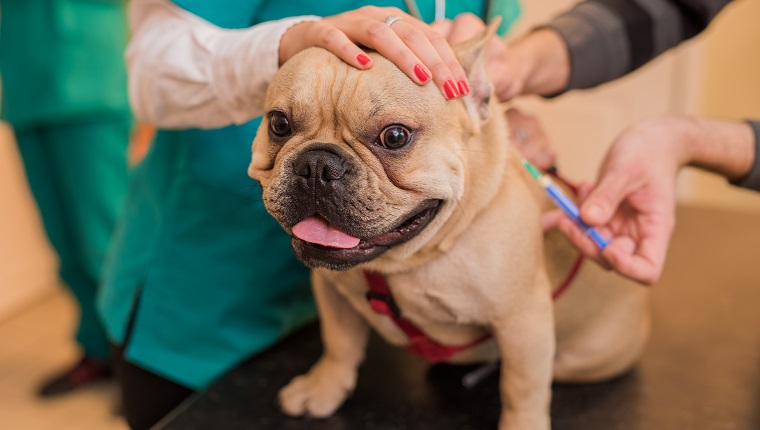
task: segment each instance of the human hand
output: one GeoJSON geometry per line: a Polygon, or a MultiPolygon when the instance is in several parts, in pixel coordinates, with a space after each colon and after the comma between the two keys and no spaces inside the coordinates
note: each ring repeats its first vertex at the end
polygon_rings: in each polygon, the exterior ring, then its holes
{"type": "Polygon", "coordinates": [[[593,242],[568,218],[556,210],[546,214],[542,220],[545,229],[558,227],[578,249],[604,266],[641,283],[651,285],[659,279],[663,268],[670,239],[675,223],[675,189],[677,173],[687,162],[687,140],[681,120],[674,118],[662,118],[644,122],[625,131],[614,143],[602,164],[596,186],[584,185],[579,192],[581,218],[588,224],[595,227],[610,243],[601,253],[593,242]]]}
{"type": "Polygon", "coordinates": [[[555,164],[556,154],[550,143],[549,138],[536,117],[527,115],[515,108],[509,108],[505,113],[509,125],[511,141],[518,149],[523,156],[532,164],[540,169],[545,171],[550,169],[555,164]]]}
{"type": "Polygon", "coordinates": [[[361,8],[325,18],[318,21],[306,21],[291,27],[282,37],[279,49],[280,65],[304,49],[315,46],[325,48],[349,64],[361,70],[369,69],[373,62],[360,46],[375,50],[395,64],[417,84],[424,85],[432,80],[446,98],[452,99],[469,93],[469,87],[465,73],[446,39],[430,26],[397,8],[387,7],[366,6],[361,8]],[[401,19],[391,23],[385,20],[391,16],[397,16],[401,19]]]}
{"type": "MultiPolygon", "coordinates": [[[[493,37],[487,49],[487,71],[496,93],[501,101],[507,101],[520,94],[522,90],[522,81],[516,74],[516,66],[505,41],[498,37],[493,37]]],[[[486,24],[476,15],[469,13],[464,13],[459,15],[453,20],[438,21],[432,25],[433,29],[443,34],[452,46],[465,41],[483,32],[486,28],[486,24]]]]}

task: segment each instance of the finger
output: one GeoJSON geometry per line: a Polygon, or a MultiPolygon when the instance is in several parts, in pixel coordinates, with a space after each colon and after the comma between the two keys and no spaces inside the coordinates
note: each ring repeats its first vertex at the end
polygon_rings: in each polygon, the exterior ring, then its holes
{"type": "Polygon", "coordinates": [[[485,23],[477,16],[471,13],[463,13],[454,18],[452,27],[447,39],[452,45],[465,41],[473,37],[483,31],[486,27],[485,23]]]}
{"type": "Polygon", "coordinates": [[[448,38],[453,27],[453,21],[449,20],[440,20],[430,24],[431,28],[436,31],[448,40],[448,38]]]}
{"type": "Polygon", "coordinates": [[[372,6],[367,6],[358,10],[349,17],[344,14],[324,19],[344,31],[349,40],[375,50],[395,64],[417,84],[423,85],[433,80],[443,95],[450,100],[470,91],[465,73],[445,38],[425,23],[395,8],[380,8],[372,6]],[[388,24],[386,21],[389,16],[397,16],[401,18],[388,24]]]}
{"type": "Polygon", "coordinates": [[[520,143],[517,147],[531,163],[542,171],[548,171],[555,163],[556,156],[553,150],[544,137],[535,137],[520,143]]]}
{"type": "Polygon", "coordinates": [[[540,221],[541,226],[543,233],[551,230],[557,228],[559,221],[564,216],[560,209],[555,209],[545,213],[541,216],[540,221]]]}
{"type": "Polygon", "coordinates": [[[360,48],[342,31],[332,25],[320,21],[313,24],[311,31],[311,36],[316,41],[315,45],[324,48],[337,56],[347,63],[359,69],[364,70],[372,67],[372,61],[365,51],[360,48]]]}
{"type": "Polygon", "coordinates": [[[439,88],[444,96],[450,99],[469,93],[469,86],[467,82],[465,73],[449,44],[441,34],[428,28],[426,24],[408,20],[394,24],[393,29],[404,44],[409,47],[432,73],[433,80],[439,88]]]}
{"type": "Polygon", "coordinates": [[[545,171],[551,168],[551,166],[555,165],[556,159],[556,154],[553,149],[547,144],[542,144],[539,152],[536,156],[537,162],[541,169],[545,170],[545,171]]]}
{"type": "Polygon", "coordinates": [[[525,141],[520,139],[515,138],[514,141],[517,148],[526,160],[542,171],[548,171],[554,163],[555,157],[553,150],[544,142],[539,138],[525,141]]]}
{"type": "Polygon", "coordinates": [[[505,113],[511,130],[513,133],[512,140],[517,148],[523,155],[527,159],[535,166],[542,170],[548,170],[554,164],[556,157],[555,153],[549,142],[548,137],[541,126],[539,121],[535,117],[523,114],[522,112],[514,108],[509,108],[505,113]]]}
{"type": "MultiPolygon", "coordinates": [[[[321,22],[343,32],[348,39],[356,45],[360,45],[376,51],[391,61],[417,84],[424,85],[431,81],[431,71],[424,66],[420,60],[400,39],[391,26],[397,26],[405,20],[413,20],[415,19],[396,8],[380,8],[373,6],[366,6],[354,11],[325,18],[321,22]],[[385,21],[389,16],[397,16],[402,18],[388,25],[385,21]]],[[[338,36],[325,38],[325,35],[330,35],[329,31],[323,29],[323,37],[316,39],[320,41],[316,46],[324,46],[328,41],[337,40],[338,36]]],[[[359,59],[351,59],[350,55],[340,56],[341,59],[347,60],[351,64],[355,64],[359,59]]]]}
{"type": "Polygon", "coordinates": [[[452,46],[443,35],[426,27],[425,32],[432,43],[438,54],[447,66],[452,75],[458,91],[461,96],[467,95],[470,91],[466,73],[453,50],[452,46]]]}
{"type": "Polygon", "coordinates": [[[663,269],[667,254],[667,250],[675,223],[673,215],[661,214],[648,215],[642,222],[641,231],[642,238],[631,247],[634,251],[627,253],[613,253],[610,259],[611,264],[621,273],[631,278],[648,285],[654,284],[659,278],[663,269]]]}
{"type": "Polygon", "coordinates": [[[571,220],[565,216],[557,222],[557,227],[570,241],[574,246],[586,256],[599,261],[600,254],[597,245],[571,220]]]}
{"type": "Polygon", "coordinates": [[[643,226],[644,235],[637,248],[636,253],[651,263],[651,265],[659,270],[663,267],[667,255],[667,251],[673,227],[666,222],[653,226],[643,226]]]}
{"type": "MultiPolygon", "coordinates": [[[[413,17],[394,8],[375,8],[369,7],[370,13],[382,15],[390,12],[403,18],[390,26],[401,40],[422,62],[423,67],[432,74],[432,78],[444,96],[451,99],[469,93],[469,85],[467,81],[465,72],[458,60],[445,36],[431,28],[431,26],[413,17]]],[[[374,48],[388,58],[381,50],[374,48]]],[[[394,59],[389,59],[398,65],[394,59]]]]}
{"type": "Polygon", "coordinates": [[[581,206],[580,211],[582,220],[590,225],[598,225],[607,224],[623,200],[626,196],[626,188],[627,182],[623,176],[611,172],[603,175],[596,187],[592,190],[581,206]]]}
{"type": "Polygon", "coordinates": [[[584,180],[580,182],[577,186],[577,191],[576,195],[579,201],[585,201],[593,189],[593,185],[589,182],[584,180]]]}
{"type": "Polygon", "coordinates": [[[627,252],[624,248],[615,244],[610,244],[602,253],[604,257],[610,264],[614,270],[622,275],[645,285],[652,285],[658,281],[662,271],[662,265],[657,262],[636,253],[627,252]]]}
{"type": "MultiPolygon", "coordinates": [[[[420,85],[424,85],[431,81],[432,75],[431,71],[390,26],[381,21],[373,20],[362,20],[346,33],[349,38],[356,41],[362,45],[375,50],[392,62],[416,83],[420,85]]],[[[392,27],[399,27],[403,25],[403,20],[395,22],[392,27]]],[[[427,51],[433,51],[431,45],[427,51]]],[[[439,57],[438,62],[442,63],[439,57]]]]}

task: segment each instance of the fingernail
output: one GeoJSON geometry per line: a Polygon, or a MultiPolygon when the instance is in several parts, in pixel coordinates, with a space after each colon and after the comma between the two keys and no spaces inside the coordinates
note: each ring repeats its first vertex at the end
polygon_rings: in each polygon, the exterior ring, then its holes
{"type": "Polygon", "coordinates": [[[359,63],[363,66],[366,66],[369,62],[370,64],[371,60],[367,55],[363,54],[358,54],[356,58],[359,63]]]}
{"type": "Polygon", "coordinates": [[[586,213],[587,217],[594,219],[598,219],[602,214],[602,208],[597,204],[592,204],[587,208],[586,213]]]}
{"type": "Polygon", "coordinates": [[[429,80],[430,76],[421,65],[417,64],[414,68],[414,72],[417,77],[420,81],[425,82],[429,80]]]}
{"type": "Polygon", "coordinates": [[[453,80],[447,80],[444,84],[444,90],[446,95],[449,99],[453,99],[457,97],[459,94],[455,84],[454,84],[453,80]]]}
{"type": "Polygon", "coordinates": [[[470,92],[469,87],[466,81],[467,80],[461,79],[463,80],[458,81],[458,89],[461,95],[466,95],[470,92]]]}

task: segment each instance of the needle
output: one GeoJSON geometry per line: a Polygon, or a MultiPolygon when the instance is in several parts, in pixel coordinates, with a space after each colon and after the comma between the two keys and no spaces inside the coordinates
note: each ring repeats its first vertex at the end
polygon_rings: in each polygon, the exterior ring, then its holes
{"type": "Polygon", "coordinates": [[[527,161],[522,159],[522,163],[529,172],[539,183],[544,188],[548,195],[567,216],[574,221],[577,226],[582,229],[587,236],[598,246],[600,250],[604,249],[609,243],[596,229],[587,225],[581,220],[579,211],[577,207],[547,175],[543,174],[527,161]]]}

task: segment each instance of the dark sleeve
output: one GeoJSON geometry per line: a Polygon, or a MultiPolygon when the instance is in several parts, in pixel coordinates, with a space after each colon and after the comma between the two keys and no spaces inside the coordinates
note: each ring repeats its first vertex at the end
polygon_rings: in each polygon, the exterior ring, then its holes
{"type": "Polygon", "coordinates": [[[760,121],[749,121],[749,124],[753,127],[755,138],[755,158],[753,162],[753,165],[749,173],[744,177],[736,181],[732,181],[732,184],[745,188],[760,191],[760,121]]]}
{"type": "Polygon", "coordinates": [[[567,45],[571,63],[571,74],[567,90],[592,87],[615,79],[636,69],[660,54],[701,32],[730,0],[587,0],[554,19],[547,27],[559,33],[567,45]]]}

